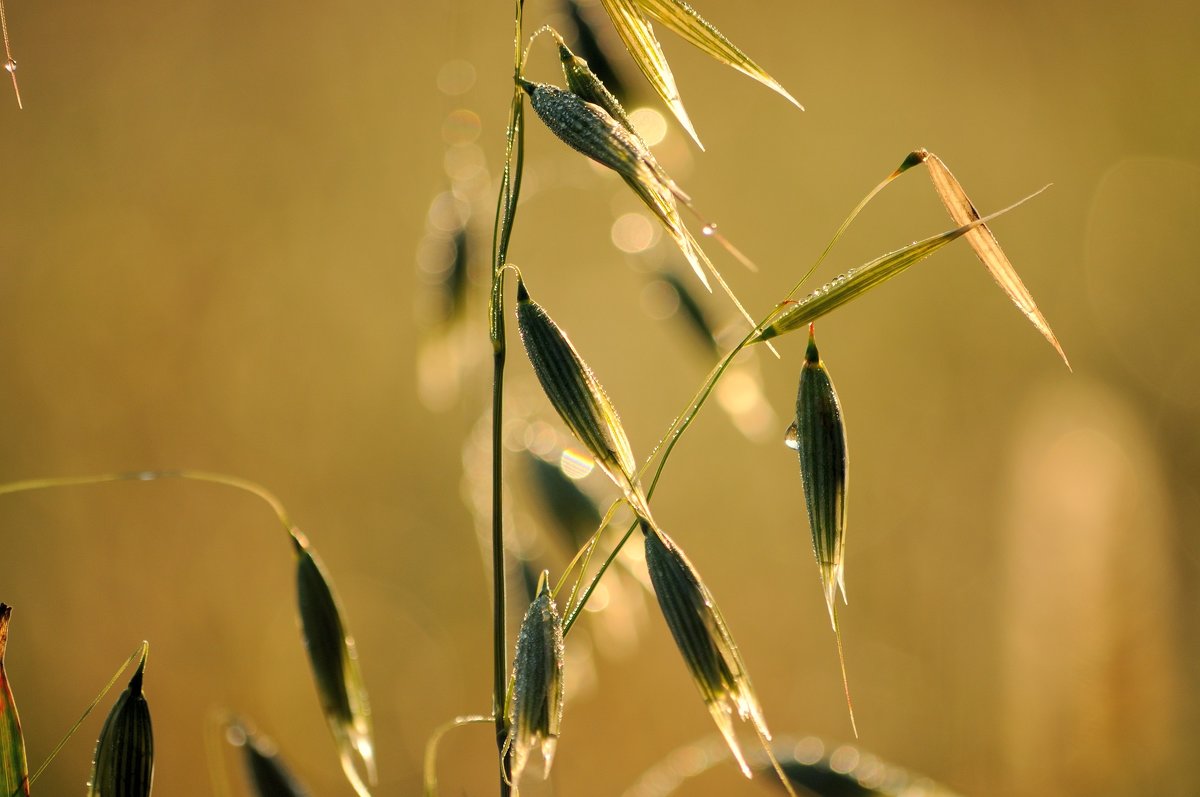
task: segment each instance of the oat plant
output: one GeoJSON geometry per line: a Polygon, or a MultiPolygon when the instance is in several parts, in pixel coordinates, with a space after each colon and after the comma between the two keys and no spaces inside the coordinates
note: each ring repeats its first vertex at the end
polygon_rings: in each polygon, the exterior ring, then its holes
{"type": "MultiPolygon", "coordinates": [[[[836,598],[846,599],[846,527],[850,503],[847,423],[829,371],[817,348],[813,322],[892,279],[956,240],[964,237],[995,281],[1066,362],[1062,347],[987,224],[1018,204],[982,215],[941,159],[922,148],[908,154],[849,214],[808,270],[796,276],[767,265],[761,270],[697,210],[697,202],[664,170],[611,87],[581,54],[599,46],[573,1],[569,5],[579,41],[545,26],[528,35],[523,0],[514,0],[512,85],[490,252],[487,321],[493,363],[489,426],[489,495],[482,510],[488,521],[492,590],[492,695],[489,709],[450,719],[430,736],[424,763],[424,792],[437,794],[438,742],[448,733],[467,725],[489,724],[495,739],[495,781],[501,797],[517,793],[522,780],[549,772],[560,740],[587,733],[564,719],[573,632],[600,585],[624,577],[652,592],[666,627],[731,759],[746,777],[768,771],[789,794],[797,787],[816,793],[813,763],[779,752],[733,630],[685,548],[701,529],[673,527],[673,518],[652,512],[654,494],[677,444],[747,352],[797,330],[808,329],[809,343],[800,364],[772,363],[798,376],[793,424],[779,435],[796,451],[819,587],[833,627],[851,726],[854,722],[836,598]],[[741,320],[735,344],[724,343],[684,284],[669,275],[693,329],[716,364],[646,456],[639,459],[616,406],[568,331],[575,322],[535,300],[542,274],[511,257],[517,228],[529,118],[534,118],[570,149],[617,173],[657,221],[706,290],[716,281],[741,320]],[[543,405],[615,486],[617,498],[606,508],[575,488],[535,451],[529,461],[551,514],[557,515],[574,554],[560,571],[529,567],[506,534],[506,375],[510,318],[541,390],[543,405]],[[945,231],[879,256],[814,287],[807,284],[864,207],[892,181],[923,165],[953,225],[945,231]],[[757,314],[747,308],[702,244],[714,243],[730,258],[790,287],[757,314]],[[518,564],[529,585],[515,644],[509,633],[508,577],[518,564]],[[555,47],[560,71],[550,75],[527,75],[527,56],[539,42],[555,47]],[[640,533],[644,554],[635,564],[621,558],[634,533],[640,533]],[[757,746],[746,746],[738,731],[752,735],[757,746]]],[[[267,504],[283,528],[294,565],[300,639],[313,675],[314,690],[347,782],[359,797],[371,796],[378,780],[370,708],[353,637],[329,572],[276,497],[259,485],[223,474],[178,470],[32,480],[0,486],[0,494],[119,481],[154,482],[170,478],[251,492],[267,504]]],[[[801,107],[789,91],[684,0],[603,0],[603,10],[648,83],[697,146],[701,142],[655,30],[655,24],[801,107]]],[[[144,684],[147,658],[144,645],[109,683],[110,688],[136,659],[136,669],[99,733],[88,792],[91,797],[146,797],[152,790],[154,737],[144,684]]],[[[244,719],[227,719],[219,730],[243,761],[250,788],[257,795],[302,795],[308,793],[271,744],[244,719]]],[[[4,664],[11,610],[0,606],[0,797],[28,795],[38,773],[29,774],[21,726],[4,664]]],[[[465,228],[455,232],[444,319],[453,320],[468,288],[466,256],[471,243],[465,228]]],[[[107,687],[68,733],[68,738],[100,701],[107,687]]],[[[6,67],[14,72],[5,23],[6,67]]],[[[539,242],[532,234],[524,245],[532,256],[539,242]]]]}
{"type": "MultiPolygon", "coordinates": [[[[694,202],[662,168],[616,97],[558,30],[538,28],[526,41],[523,0],[514,5],[513,87],[493,233],[488,319],[493,354],[491,492],[494,669],[492,711],[498,754],[498,787],[502,797],[517,789],[529,748],[541,743],[547,771],[561,728],[561,681],[545,675],[561,666],[561,646],[627,540],[639,529],[645,542],[645,566],[664,619],[689,672],[735,760],[748,778],[753,773],[731,721],[735,716],[749,723],[783,787],[792,793],[791,781],[773,754],[767,722],[737,644],[709,589],[678,543],[664,531],[651,511],[651,499],[674,448],[742,351],[801,328],[811,331],[787,443],[797,450],[820,582],[836,637],[848,709],[850,694],[834,592],[845,598],[845,538],[848,474],[845,422],[836,393],[815,344],[812,322],[894,277],[964,236],[1002,289],[1066,361],[1064,352],[986,223],[1012,207],[982,217],[941,159],[922,149],[912,153],[853,210],[814,263],[777,302],[758,317],[750,314],[685,223],[680,208],[688,210],[736,261],[750,261],[695,210],[694,202]],[[525,159],[526,101],[548,130],[571,149],[616,172],[654,215],[706,289],[714,278],[748,324],[742,339],[727,352],[640,466],[616,408],[566,330],[570,325],[533,299],[529,285],[535,278],[510,259],[525,159]],[[524,350],[550,407],[615,487],[635,518],[593,574],[588,568],[600,537],[606,533],[615,503],[550,591],[545,573],[523,623],[510,676],[508,665],[504,460],[506,322],[511,306],[524,350]],[[895,178],[923,164],[955,227],[851,269],[797,299],[804,285],[866,204],[895,178]],[[542,33],[548,33],[557,49],[562,70],[558,79],[535,79],[525,72],[527,56],[542,33]],[[515,308],[509,304],[505,286],[508,273],[516,274],[515,308]],[[555,598],[567,593],[560,633],[555,598]],[[540,708],[530,715],[530,699],[540,708]]],[[[699,141],[652,23],[668,28],[710,56],[754,78],[800,106],[781,85],[683,0],[602,0],[604,8],[634,61],[696,145],[699,141]]],[[[436,793],[436,743],[446,729],[489,719],[481,714],[447,724],[431,742],[427,759],[426,794],[436,793]]]]}

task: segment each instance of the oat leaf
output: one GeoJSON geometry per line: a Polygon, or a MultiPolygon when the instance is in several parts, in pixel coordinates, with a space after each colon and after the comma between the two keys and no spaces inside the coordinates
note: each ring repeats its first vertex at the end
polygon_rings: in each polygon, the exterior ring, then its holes
{"type": "Polygon", "coordinates": [[[29,774],[24,739],[19,717],[5,669],[4,659],[6,650],[11,612],[11,606],[0,603],[0,788],[4,797],[19,795],[25,797],[29,795],[29,774]]]}
{"type": "Polygon", "coordinates": [[[519,332],[526,352],[544,392],[559,415],[574,435],[589,451],[602,471],[620,488],[635,511],[644,518],[650,518],[648,505],[637,477],[637,465],[618,413],[594,374],[564,332],[539,305],[530,298],[523,279],[518,279],[517,310],[519,332]]]}
{"type": "Polygon", "coordinates": [[[360,797],[369,797],[368,783],[375,784],[376,772],[369,703],[357,656],[355,642],[345,626],[342,610],[323,566],[303,535],[293,531],[293,544],[297,557],[297,590],[302,633],[323,711],[338,748],[344,774],[360,797]],[[367,773],[365,780],[359,766],[367,773]]]}
{"type": "Polygon", "coordinates": [[[849,270],[797,302],[789,305],[758,333],[751,342],[761,342],[804,327],[818,318],[862,295],[920,262],[956,239],[1011,210],[1040,193],[1044,188],[1008,207],[982,218],[909,245],[880,257],[862,266],[849,270]]]}
{"type": "MultiPolygon", "coordinates": [[[[1070,363],[1055,335],[992,232],[985,223],[967,232],[966,239],[997,283],[1019,309],[1055,349],[1070,370],[1070,363]]],[[[979,219],[978,212],[959,182],[937,155],[922,149],[914,152],[912,157],[920,158],[926,166],[935,189],[955,224],[964,225],[979,219]]]]}
{"type": "Polygon", "coordinates": [[[694,46],[720,62],[730,66],[773,90],[802,110],[803,106],[772,77],[710,23],[702,17],[688,4],[679,0],[636,0],[639,7],[646,15],[668,27],[694,46]]]}
{"type": "Polygon", "coordinates": [[[666,57],[655,35],[651,24],[634,0],[602,0],[603,5],[631,56],[651,84],[698,146],[703,147],[682,102],[666,57]]]}
{"type": "Polygon", "coordinates": [[[154,741],[150,712],[142,687],[149,646],[143,645],[140,662],[127,687],[118,698],[106,719],[98,739],[88,786],[88,797],[148,797],[152,788],[154,763],[154,741]]]}

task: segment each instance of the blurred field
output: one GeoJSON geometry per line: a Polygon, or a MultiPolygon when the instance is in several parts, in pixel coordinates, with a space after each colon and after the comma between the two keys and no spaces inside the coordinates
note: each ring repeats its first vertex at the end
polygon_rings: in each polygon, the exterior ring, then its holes
{"type": "MultiPolygon", "coordinates": [[[[785,4],[697,0],[696,6],[807,105],[807,113],[662,34],[706,153],[670,132],[660,149],[665,166],[763,271],[751,276],[715,247],[709,249],[755,313],[770,306],[814,259],[851,206],[917,146],[940,154],[984,211],[999,208],[1052,181],[1054,188],[993,226],[1072,359],[1072,375],[1008,302],[962,243],[820,324],[821,348],[846,406],[852,460],[844,637],[863,748],[972,796],[1200,794],[1200,545],[1195,535],[1200,512],[1200,342],[1192,315],[1200,290],[1193,231],[1200,201],[1200,5],[1172,0],[1142,2],[785,4]]],[[[486,367],[463,378],[461,396],[437,411],[422,402],[417,377],[430,292],[415,262],[432,197],[446,189],[447,142],[470,143],[476,113],[479,149],[455,149],[448,166],[484,184],[500,162],[512,54],[507,3],[31,3],[6,2],[25,111],[0,84],[0,416],[6,420],[0,480],[183,466],[238,474],[274,489],[323,555],[347,605],[374,705],[383,795],[417,793],[425,736],[455,714],[487,712],[490,687],[490,592],[462,485],[463,445],[486,401],[486,367]]],[[[7,663],[35,766],[137,642],[151,640],[147,685],[158,736],[157,794],[210,793],[204,738],[213,709],[241,711],[273,737],[316,794],[348,794],[317,707],[295,625],[288,543],[265,506],[221,487],[166,483],[99,486],[0,498],[0,600],[15,606],[7,663]]],[[[782,443],[803,349],[798,335],[759,362],[774,412],[765,443],[746,442],[714,405],[680,447],[655,500],[656,515],[703,572],[741,644],[773,730],[843,742],[850,737],[831,632],[812,560],[796,458],[782,443]]],[[[511,257],[599,374],[644,456],[708,371],[681,328],[645,313],[647,270],[667,249],[627,258],[609,240],[614,218],[637,207],[621,183],[585,165],[530,118],[527,189],[511,257]]],[[[714,732],[655,611],[622,659],[595,654],[595,682],[568,702],[552,786],[529,782],[526,794],[617,795],[675,748],[714,732]]],[[[915,170],[870,205],[818,279],[949,226],[924,174],[915,170]]],[[[467,729],[444,743],[443,794],[494,794],[494,751],[487,732],[467,729]]],[[[92,718],[34,789],[39,794],[82,793],[101,716],[92,718]]],[[[771,794],[727,766],[686,786],[684,794],[771,794]]],[[[513,392],[539,411],[529,368],[512,349],[513,392]]],[[[532,78],[560,82],[545,40],[529,64],[532,78]]],[[[480,305],[474,339],[463,358],[486,356],[480,305]]],[[[527,30],[550,15],[549,3],[529,0],[527,30]]],[[[474,219],[486,249],[487,212],[474,219]]]]}

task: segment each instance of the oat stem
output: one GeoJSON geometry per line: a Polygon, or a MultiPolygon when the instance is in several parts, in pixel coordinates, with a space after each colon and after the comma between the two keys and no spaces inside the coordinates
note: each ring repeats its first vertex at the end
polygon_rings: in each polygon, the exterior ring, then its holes
{"type": "Polygon", "coordinates": [[[506,136],[505,161],[498,198],[494,228],[491,290],[489,304],[489,330],[493,353],[492,434],[493,679],[492,712],[499,755],[500,797],[508,797],[512,791],[508,756],[506,752],[507,726],[503,702],[507,678],[506,647],[507,643],[502,480],[503,456],[503,388],[506,351],[504,293],[504,274],[522,177],[524,141],[523,113],[524,109],[524,93],[518,82],[522,70],[523,8],[524,0],[514,0],[514,85],[506,136]]]}
{"type": "Polygon", "coordinates": [[[183,470],[139,471],[72,477],[56,477],[24,480],[0,484],[0,495],[45,489],[91,485],[114,482],[137,481],[183,480],[218,484],[234,488],[255,496],[267,503],[292,538],[301,533],[290,519],[285,508],[278,498],[263,486],[243,478],[212,472],[182,469],[183,470]]]}

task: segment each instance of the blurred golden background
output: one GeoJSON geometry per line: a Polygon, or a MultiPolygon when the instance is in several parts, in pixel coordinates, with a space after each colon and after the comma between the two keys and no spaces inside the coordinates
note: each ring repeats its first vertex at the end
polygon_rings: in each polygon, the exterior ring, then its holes
{"type": "MultiPolygon", "coordinates": [[[[961,243],[819,324],[819,340],[846,409],[852,466],[843,633],[863,748],[971,796],[1200,794],[1200,614],[1197,610],[1200,338],[1192,325],[1200,287],[1192,231],[1200,204],[1200,5],[1182,2],[790,4],[704,0],[696,7],[806,104],[806,114],[666,33],[661,35],[706,153],[671,128],[656,149],[668,170],[762,271],[751,276],[714,245],[707,247],[754,313],[766,311],[814,260],[849,209],[916,146],[941,155],[983,211],[998,209],[1051,181],[1054,188],[993,226],[1073,361],[1070,374],[961,243]]],[[[417,793],[425,738],[455,714],[487,712],[490,697],[490,590],[463,481],[464,447],[487,401],[488,369],[479,282],[457,339],[435,343],[432,277],[451,176],[484,194],[470,222],[476,254],[486,252],[512,67],[509,3],[7,2],[8,23],[25,109],[0,85],[0,416],[6,421],[0,480],[185,466],[246,476],[275,490],[326,560],[344,600],[373,699],[383,795],[417,793]]],[[[315,794],[348,794],[318,708],[295,626],[290,549],[270,511],[251,497],[210,485],[159,483],[86,487],[0,497],[0,599],[16,607],[7,662],[35,767],[140,639],[152,642],[147,687],[156,724],[158,794],[210,794],[205,739],[214,709],[238,710],[274,739],[315,794]]],[[[851,741],[834,647],[812,557],[796,456],[782,445],[803,349],[799,335],[756,363],[774,416],[762,420],[765,441],[749,442],[714,404],[680,446],[655,500],[656,514],[705,575],[742,647],[772,727],[780,735],[851,741]]],[[[527,186],[511,257],[599,374],[643,457],[698,386],[711,363],[672,319],[651,273],[673,256],[645,238],[628,189],[560,145],[530,114],[527,186]]],[[[676,748],[715,732],[651,602],[634,647],[592,635],[593,682],[570,695],[552,783],[525,782],[526,794],[619,795],[676,748]]],[[[950,226],[924,175],[914,170],[873,202],[814,282],[950,226]]],[[[470,728],[446,739],[441,760],[443,794],[494,794],[494,750],[488,732],[470,728]]],[[[40,795],[82,792],[97,731],[114,692],[34,787],[40,795]]],[[[768,779],[745,783],[728,763],[684,785],[682,794],[770,794],[768,779]]],[[[510,355],[513,403],[549,418],[513,334],[510,355]]],[[[561,84],[548,40],[530,58],[530,78],[561,84]]],[[[526,30],[563,18],[558,3],[529,1],[526,30]]],[[[617,64],[640,105],[658,108],[623,53],[617,64]]],[[[704,297],[713,317],[733,320],[720,297],[704,297]]]]}

